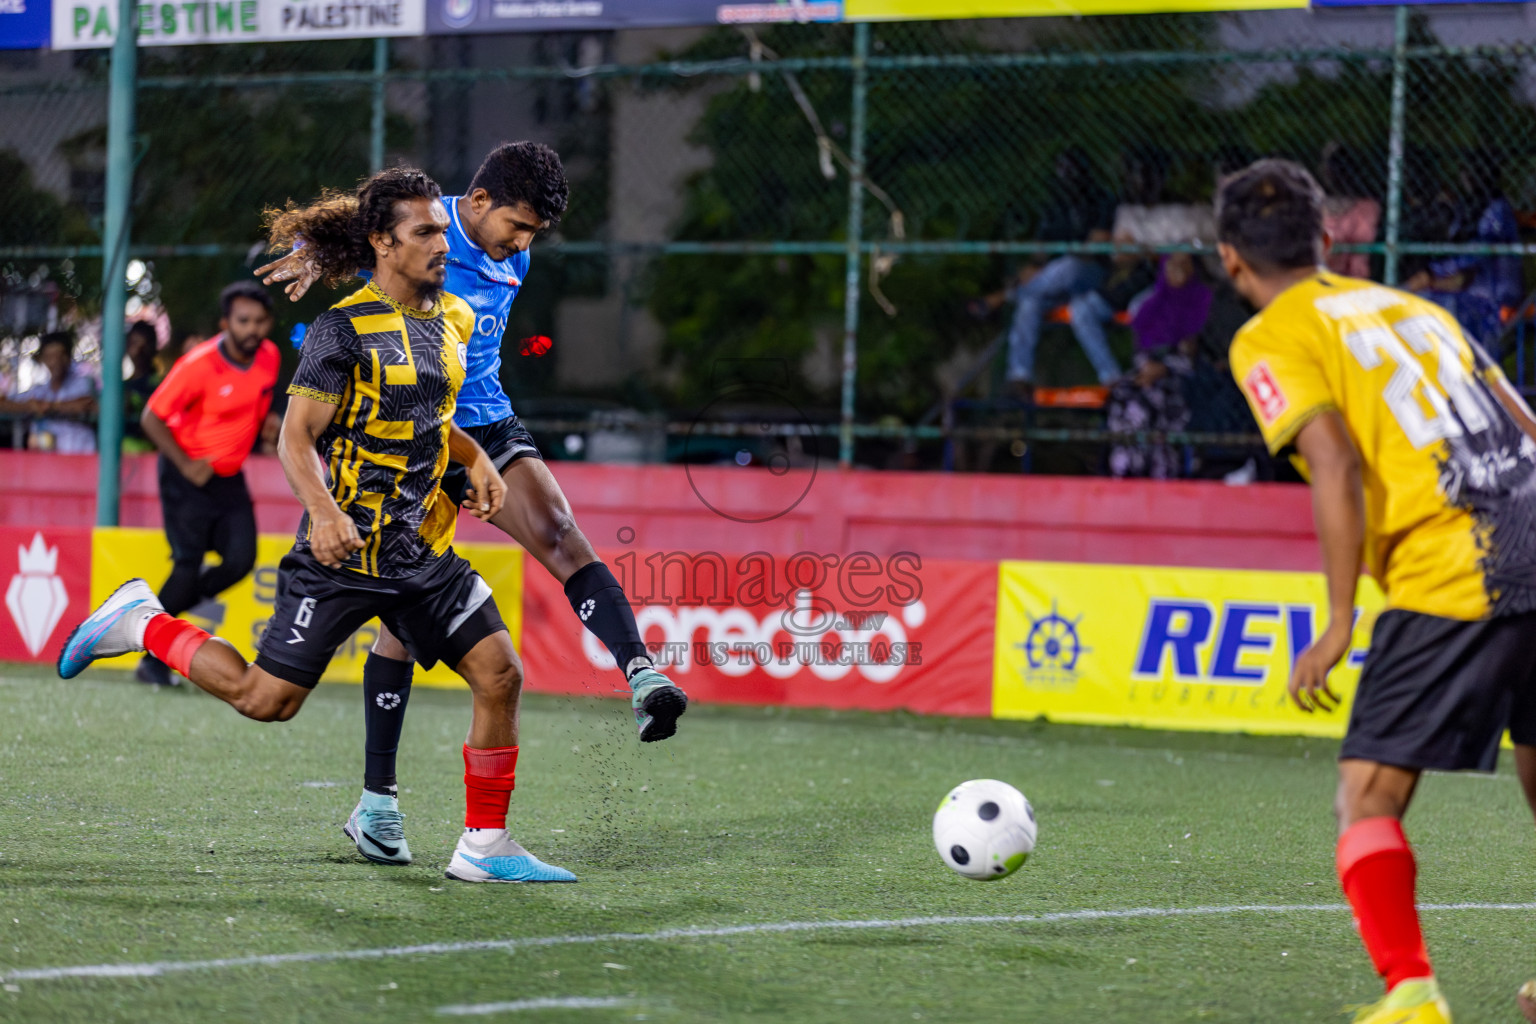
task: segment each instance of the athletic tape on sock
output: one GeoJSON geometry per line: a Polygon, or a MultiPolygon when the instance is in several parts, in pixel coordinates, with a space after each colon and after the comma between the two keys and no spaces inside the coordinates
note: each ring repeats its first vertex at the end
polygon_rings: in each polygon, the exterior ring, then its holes
{"type": "Polygon", "coordinates": [[[1339,839],[1336,852],[1337,871],[1341,879],[1347,876],[1352,869],[1361,862],[1378,854],[1401,851],[1411,853],[1411,848],[1404,833],[1399,819],[1386,816],[1360,819],[1349,827],[1339,839]]]}
{"type": "Polygon", "coordinates": [[[165,613],[156,614],[146,625],[144,637],[145,649],[181,675],[190,678],[190,665],[197,650],[211,638],[210,634],[189,622],[178,619],[165,613]]]}
{"type": "Polygon", "coordinates": [[[515,786],[515,770],[519,747],[514,746],[497,748],[471,748],[466,744],[463,749],[465,766],[466,814],[465,825],[469,828],[504,828],[511,794],[515,786]]]}

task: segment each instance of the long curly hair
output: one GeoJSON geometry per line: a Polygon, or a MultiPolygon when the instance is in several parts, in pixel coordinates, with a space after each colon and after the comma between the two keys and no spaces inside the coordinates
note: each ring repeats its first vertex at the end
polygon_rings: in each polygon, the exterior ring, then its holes
{"type": "Polygon", "coordinates": [[[377,262],[369,237],[373,232],[392,233],[402,218],[396,206],[400,201],[420,198],[441,199],[441,187],[423,171],[408,166],[385,169],[361,182],[353,193],[327,188],[315,202],[303,207],[290,199],[282,208],[270,207],[262,212],[272,252],[301,245],[307,259],[320,269],[322,283],[331,287],[357,276],[359,269],[372,270],[377,262]]]}

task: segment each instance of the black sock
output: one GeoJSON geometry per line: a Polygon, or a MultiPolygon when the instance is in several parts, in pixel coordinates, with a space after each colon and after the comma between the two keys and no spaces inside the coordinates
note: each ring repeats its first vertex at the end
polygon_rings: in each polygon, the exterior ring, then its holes
{"type": "Polygon", "coordinates": [[[634,613],[619,583],[605,563],[598,561],[584,566],[572,575],[564,585],[564,591],[573,609],[586,627],[603,642],[615,660],[620,671],[627,675],[631,662],[637,658],[651,658],[640,636],[634,613]]]}
{"type": "Polygon", "coordinates": [[[365,698],[365,789],[383,795],[396,795],[396,756],[415,666],[413,661],[398,661],[370,652],[364,665],[363,688],[365,698]]]}

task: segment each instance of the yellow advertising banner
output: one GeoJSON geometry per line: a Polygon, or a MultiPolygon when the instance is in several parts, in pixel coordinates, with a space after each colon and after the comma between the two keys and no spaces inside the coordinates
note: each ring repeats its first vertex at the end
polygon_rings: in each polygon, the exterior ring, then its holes
{"type": "Polygon", "coordinates": [[[999,571],[998,622],[995,636],[993,715],[999,718],[1044,718],[1065,722],[1197,730],[1342,736],[1372,626],[1385,600],[1373,580],[1361,579],[1352,651],[1330,677],[1334,690],[1346,698],[1346,706],[1330,714],[1307,714],[1291,704],[1286,691],[1292,661],[1327,624],[1326,584],[1320,574],[1003,561],[999,571]]]}
{"type": "Polygon", "coordinates": [[[1308,0],[844,0],[844,21],[959,19],[998,17],[1032,17],[1279,9],[1308,7],[1308,0]]]}
{"type": "MultiPolygon", "coordinates": [[[[258,540],[257,564],[253,572],[235,586],[183,617],[233,643],[249,660],[254,658],[255,648],[271,613],[276,594],[278,563],[293,545],[292,535],[262,535],[258,540]]],[[[91,572],[92,603],[100,602],[125,580],[138,575],[158,587],[170,573],[170,550],[161,530],[101,527],[93,532],[91,572]]],[[[455,544],[455,549],[468,560],[492,588],[498,608],[516,644],[521,642],[523,550],[513,545],[455,544]]],[[[363,626],[339,649],[324,678],[328,681],[360,682],[367,653],[377,636],[379,624],[376,619],[363,626]]],[[[417,684],[452,687],[465,685],[449,666],[439,664],[429,671],[416,673],[417,684]]],[[[132,669],[140,655],[100,662],[105,666],[132,669]]]]}

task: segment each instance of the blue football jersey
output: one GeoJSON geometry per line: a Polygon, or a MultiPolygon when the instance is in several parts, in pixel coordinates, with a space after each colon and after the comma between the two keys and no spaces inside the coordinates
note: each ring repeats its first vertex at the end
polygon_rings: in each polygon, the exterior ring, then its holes
{"type": "Polygon", "coordinates": [[[527,251],[517,253],[498,263],[470,239],[460,221],[457,205],[459,197],[443,197],[452,222],[448,234],[449,249],[444,290],[465,300],[477,317],[466,360],[466,378],[459,393],[455,422],[462,427],[481,426],[512,417],[514,411],[499,381],[502,338],[507,326],[510,308],[529,269],[531,258],[527,251]]]}

